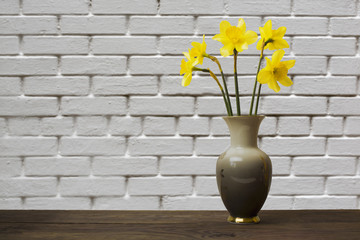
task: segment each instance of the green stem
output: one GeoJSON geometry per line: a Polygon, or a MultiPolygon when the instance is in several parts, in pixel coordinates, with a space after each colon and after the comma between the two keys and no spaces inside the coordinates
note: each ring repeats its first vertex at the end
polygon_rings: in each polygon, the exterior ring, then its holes
{"type": "Polygon", "coordinates": [[[218,79],[214,73],[209,69],[208,68],[208,72],[209,72],[211,77],[213,77],[213,78],[217,83],[222,93],[223,98],[226,108],[228,116],[233,116],[231,115],[230,114],[231,108],[230,110],[229,103],[228,104],[227,100],[225,96],[225,94],[221,85],[218,79]]]}
{"type": "Polygon", "coordinates": [[[238,53],[236,49],[234,49],[234,79],[235,83],[236,97],[237,113],[238,116],[242,115],[241,114],[240,104],[239,89],[238,83],[237,70],[237,53],[238,53]]]}
{"type": "Polygon", "coordinates": [[[228,116],[233,116],[232,108],[230,98],[228,91],[227,85],[223,71],[220,63],[216,57],[212,56],[207,54],[205,57],[207,57],[217,64],[219,68],[222,78],[224,86],[225,92],[225,93],[229,107],[229,111],[231,115],[228,116]]]}
{"type": "Polygon", "coordinates": [[[255,80],[254,85],[252,96],[251,102],[249,115],[252,115],[254,100],[255,100],[255,96],[257,85],[258,76],[260,69],[261,63],[263,59],[263,53],[264,47],[262,47],[261,53],[258,65],[256,76],[255,80]]]}
{"type": "Polygon", "coordinates": [[[255,115],[257,115],[258,110],[258,106],[260,97],[262,84],[259,85],[259,86],[257,98],[255,110],[255,115]]]}

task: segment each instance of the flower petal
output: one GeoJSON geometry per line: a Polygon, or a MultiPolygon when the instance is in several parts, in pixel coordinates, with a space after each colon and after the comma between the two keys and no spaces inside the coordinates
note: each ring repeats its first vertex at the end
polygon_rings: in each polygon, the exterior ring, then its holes
{"type": "Polygon", "coordinates": [[[225,34],[226,31],[231,25],[228,21],[224,20],[225,21],[221,21],[220,24],[220,34],[225,34]]]}
{"type": "Polygon", "coordinates": [[[263,37],[267,38],[271,38],[272,36],[272,21],[270,20],[268,20],[265,24],[263,28],[263,31],[265,36],[263,37]]]}
{"type": "Polygon", "coordinates": [[[184,74],[186,71],[186,61],[183,59],[182,58],[181,64],[180,75],[184,74]]]}
{"type": "Polygon", "coordinates": [[[244,34],[246,30],[246,26],[245,22],[243,18],[240,18],[238,22],[237,28],[239,28],[242,34],[244,34]]]}
{"type": "Polygon", "coordinates": [[[258,49],[256,50],[261,50],[263,42],[263,38],[261,38],[258,42],[256,48],[258,49]]]}
{"type": "Polygon", "coordinates": [[[272,65],[275,66],[279,64],[281,60],[285,53],[285,51],[283,50],[278,50],[274,52],[272,56],[272,65]]]}
{"type": "Polygon", "coordinates": [[[281,26],[283,27],[279,27],[276,31],[275,29],[272,34],[273,34],[273,38],[282,38],[285,34],[287,29],[285,28],[287,27],[281,26]]]}
{"type": "Polygon", "coordinates": [[[256,32],[249,30],[245,32],[245,40],[249,45],[255,43],[258,38],[258,36],[256,32]]]}
{"type": "Polygon", "coordinates": [[[278,82],[284,86],[285,86],[287,87],[292,85],[293,83],[289,77],[285,75],[283,78],[279,79],[278,78],[278,82]]]}
{"type": "Polygon", "coordinates": [[[259,83],[264,84],[268,83],[273,77],[272,75],[272,71],[269,71],[265,69],[261,69],[263,70],[260,70],[257,80],[259,83]]]}
{"type": "Polygon", "coordinates": [[[191,73],[186,73],[183,78],[182,81],[182,86],[184,86],[184,87],[189,85],[191,82],[192,77],[192,73],[190,72],[191,73]]]}
{"type": "Polygon", "coordinates": [[[295,64],[296,60],[288,60],[286,61],[282,61],[281,63],[285,65],[287,69],[288,69],[292,68],[295,64]]]}
{"type": "Polygon", "coordinates": [[[281,38],[281,39],[274,40],[272,43],[272,44],[274,48],[274,49],[278,49],[289,48],[289,45],[286,40],[285,40],[281,38]]]}
{"type": "Polygon", "coordinates": [[[280,91],[280,87],[275,79],[271,79],[268,83],[268,87],[276,92],[279,92],[280,91]]]}
{"type": "Polygon", "coordinates": [[[234,46],[234,45],[230,43],[226,45],[220,49],[220,52],[223,57],[226,57],[233,54],[234,46]]]}

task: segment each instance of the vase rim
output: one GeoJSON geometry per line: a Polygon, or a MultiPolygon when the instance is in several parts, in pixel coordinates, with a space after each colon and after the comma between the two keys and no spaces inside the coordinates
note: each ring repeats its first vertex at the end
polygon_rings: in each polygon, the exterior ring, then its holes
{"type": "Polygon", "coordinates": [[[221,118],[226,119],[233,119],[237,118],[242,119],[252,119],[257,118],[257,119],[261,118],[259,119],[264,119],[265,117],[265,115],[243,115],[241,116],[224,116],[221,118]]]}

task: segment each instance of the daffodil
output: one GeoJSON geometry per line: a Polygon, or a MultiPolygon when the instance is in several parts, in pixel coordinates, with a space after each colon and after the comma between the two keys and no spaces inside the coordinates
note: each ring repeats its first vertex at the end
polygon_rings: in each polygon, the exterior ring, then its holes
{"type": "Polygon", "coordinates": [[[206,48],[207,46],[205,42],[205,35],[203,35],[203,42],[201,43],[196,42],[192,42],[191,44],[194,48],[190,51],[193,56],[197,58],[199,64],[203,65],[203,61],[204,57],[208,57],[209,56],[206,52],[206,48]]]}
{"type": "Polygon", "coordinates": [[[285,53],[285,51],[283,50],[279,50],[274,52],[272,56],[272,60],[266,57],[267,64],[265,68],[260,71],[258,77],[258,82],[262,84],[266,84],[267,83],[269,88],[273,89],[275,92],[279,92],[280,88],[277,82],[278,82],[284,86],[291,86],[293,83],[289,77],[287,76],[288,70],[294,66],[295,64],[295,60],[281,61],[285,53]]]}
{"type": "Polygon", "coordinates": [[[219,41],[225,45],[220,49],[221,55],[225,57],[232,55],[235,48],[239,52],[248,49],[248,45],[252,44],[256,41],[258,37],[255,32],[250,30],[246,31],[246,25],[244,19],[240,18],[237,26],[233,26],[227,21],[222,21],[220,24],[220,34],[216,34],[212,39],[219,41]]]}
{"type": "Polygon", "coordinates": [[[264,27],[259,27],[259,30],[261,35],[261,39],[257,44],[257,50],[261,50],[264,43],[264,49],[266,49],[273,50],[285,48],[289,48],[289,45],[286,40],[283,39],[284,36],[286,31],[286,27],[280,27],[276,30],[272,30],[272,24],[271,20],[269,20],[265,23],[264,27]]]}
{"type": "Polygon", "coordinates": [[[182,58],[181,64],[180,75],[183,75],[184,73],[184,76],[182,80],[182,86],[188,86],[190,83],[192,79],[192,73],[194,69],[195,65],[199,64],[198,63],[198,59],[194,57],[189,49],[189,52],[183,52],[188,61],[186,61],[183,59],[182,58]]]}

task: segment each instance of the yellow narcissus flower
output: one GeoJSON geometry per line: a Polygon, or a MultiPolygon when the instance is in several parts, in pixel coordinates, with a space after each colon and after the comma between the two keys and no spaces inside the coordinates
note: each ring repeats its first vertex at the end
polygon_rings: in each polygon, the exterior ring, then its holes
{"type": "Polygon", "coordinates": [[[182,81],[182,86],[188,86],[190,83],[192,78],[192,74],[194,66],[198,64],[198,59],[195,58],[192,54],[190,50],[188,51],[190,52],[183,52],[188,61],[187,62],[183,59],[182,58],[181,64],[180,75],[181,75],[185,74],[182,81]]]}
{"type": "Polygon", "coordinates": [[[204,39],[205,39],[205,35],[203,35],[203,42],[201,43],[196,42],[192,42],[191,44],[194,48],[190,50],[192,56],[196,57],[198,61],[198,63],[202,65],[204,57],[206,57],[209,55],[206,52],[206,48],[207,46],[204,39]]]}
{"type": "Polygon", "coordinates": [[[262,84],[266,84],[267,83],[269,88],[273,89],[275,92],[279,92],[280,88],[277,82],[281,83],[284,86],[291,86],[293,83],[289,77],[287,76],[288,70],[294,66],[295,64],[295,60],[281,61],[282,57],[284,56],[285,52],[284,50],[279,50],[274,52],[272,56],[272,60],[266,57],[267,64],[265,68],[260,71],[258,77],[258,82],[262,84]]]}
{"type": "Polygon", "coordinates": [[[256,41],[258,37],[255,32],[250,30],[246,31],[246,25],[244,19],[240,18],[237,26],[233,26],[227,21],[222,21],[220,24],[220,34],[216,34],[212,39],[219,41],[225,45],[220,50],[221,55],[225,57],[232,55],[235,48],[239,52],[248,49],[248,45],[252,44],[256,41]]]}
{"type": "Polygon", "coordinates": [[[286,27],[280,27],[276,30],[272,30],[272,24],[271,20],[269,20],[265,23],[264,27],[259,27],[259,30],[261,35],[261,39],[257,44],[257,49],[261,51],[262,45],[263,44],[265,44],[264,50],[265,49],[273,50],[285,48],[289,48],[289,44],[283,38],[285,34],[286,30],[286,27]]]}

